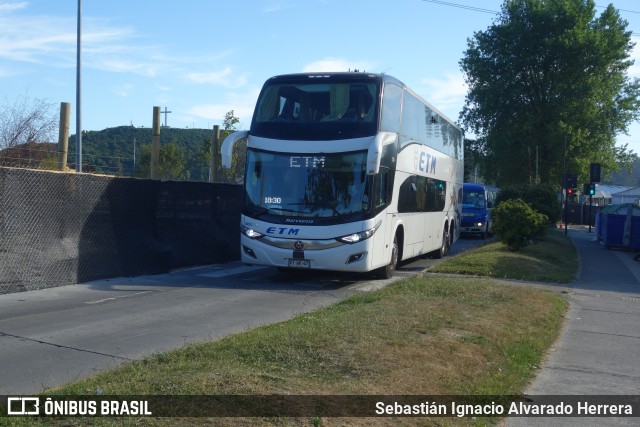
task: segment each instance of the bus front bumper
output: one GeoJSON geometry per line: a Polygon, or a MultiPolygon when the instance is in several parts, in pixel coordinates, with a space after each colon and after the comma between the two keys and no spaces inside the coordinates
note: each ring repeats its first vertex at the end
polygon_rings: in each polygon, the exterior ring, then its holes
{"type": "MultiPolygon", "coordinates": [[[[264,242],[259,239],[253,239],[241,234],[241,261],[246,264],[271,266],[281,268],[339,271],[366,272],[371,270],[371,251],[372,239],[367,239],[353,244],[337,243],[325,249],[297,251],[289,248],[277,247],[264,242]]],[[[293,246],[294,240],[290,244],[293,246]]]]}

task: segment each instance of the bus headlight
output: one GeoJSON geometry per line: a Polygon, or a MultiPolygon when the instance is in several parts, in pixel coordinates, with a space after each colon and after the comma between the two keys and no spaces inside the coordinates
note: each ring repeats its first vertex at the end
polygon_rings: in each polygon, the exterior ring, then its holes
{"type": "Polygon", "coordinates": [[[381,220],[372,228],[368,230],[360,232],[355,233],[337,238],[339,241],[350,244],[356,243],[360,241],[365,240],[373,236],[381,224],[381,220]]]}
{"type": "Polygon", "coordinates": [[[264,234],[258,232],[252,229],[245,226],[241,225],[241,233],[248,237],[252,239],[256,239],[260,238],[264,236],[264,234]]]}

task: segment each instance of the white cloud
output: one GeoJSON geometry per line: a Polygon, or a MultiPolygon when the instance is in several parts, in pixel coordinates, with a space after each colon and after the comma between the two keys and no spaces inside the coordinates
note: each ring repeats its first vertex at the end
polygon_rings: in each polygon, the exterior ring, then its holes
{"type": "Polygon", "coordinates": [[[247,78],[246,74],[237,74],[230,66],[217,71],[198,73],[188,73],[186,77],[191,81],[198,84],[214,84],[229,88],[238,88],[243,86],[246,84],[247,78]]]}
{"type": "Polygon", "coordinates": [[[118,86],[114,88],[113,92],[116,96],[121,97],[128,97],[134,87],[132,84],[124,84],[118,86]]]}
{"type": "Polygon", "coordinates": [[[293,6],[285,3],[284,1],[280,0],[275,0],[277,1],[272,1],[268,4],[262,9],[263,13],[273,13],[293,7],[293,6]]]}
{"type": "Polygon", "coordinates": [[[375,64],[370,62],[362,61],[350,61],[338,58],[326,58],[321,60],[308,64],[303,68],[303,72],[346,72],[350,70],[370,71],[374,68],[375,64]]]}
{"type": "Polygon", "coordinates": [[[136,74],[149,77],[153,77],[157,75],[159,65],[154,63],[152,64],[133,60],[122,57],[104,58],[94,58],[91,62],[91,67],[106,71],[111,72],[136,74]]]}
{"type": "Polygon", "coordinates": [[[225,102],[221,103],[195,105],[188,109],[187,114],[196,119],[211,121],[219,120],[221,122],[229,111],[233,110],[235,116],[241,120],[237,129],[247,128],[249,127],[255,105],[259,92],[259,87],[243,93],[227,93],[225,102]]]}
{"type": "MultiPolygon", "coordinates": [[[[7,16],[0,16],[0,27],[3,31],[0,35],[0,58],[14,61],[44,64],[54,64],[70,66],[75,63],[75,59],[77,43],[76,20],[71,18],[42,17],[32,16],[7,16]]],[[[101,61],[92,61],[92,59],[106,53],[112,53],[117,52],[134,57],[131,40],[135,33],[132,29],[123,27],[114,27],[103,21],[87,19],[86,29],[82,32],[82,50],[86,65],[101,64],[101,61]]]]}
{"type": "Polygon", "coordinates": [[[15,3],[4,3],[0,4],[0,13],[9,12],[11,12],[17,10],[26,8],[28,6],[28,2],[19,2],[15,3]]]}
{"type": "Polygon", "coordinates": [[[428,78],[422,79],[422,83],[426,85],[425,91],[419,91],[427,101],[438,109],[442,111],[453,120],[456,121],[459,113],[464,104],[464,100],[467,93],[468,88],[466,84],[462,73],[446,73],[443,79],[428,78]]]}

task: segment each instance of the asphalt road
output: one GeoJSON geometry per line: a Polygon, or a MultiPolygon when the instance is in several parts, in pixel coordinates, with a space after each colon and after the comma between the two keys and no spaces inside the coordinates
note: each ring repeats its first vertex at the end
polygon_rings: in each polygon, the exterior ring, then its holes
{"type": "MultiPolygon", "coordinates": [[[[392,280],[379,280],[363,275],[314,272],[281,273],[272,268],[245,266],[239,263],[205,266],[159,275],[112,279],[28,292],[0,295],[0,395],[33,394],[116,366],[124,361],[142,358],[151,354],[177,348],[187,343],[207,341],[261,325],[284,320],[319,307],[331,304],[355,293],[367,291],[386,285],[395,280],[415,274],[440,261],[420,258],[402,265],[392,280]]],[[[481,239],[460,239],[452,248],[452,255],[481,243],[481,239]]]]}

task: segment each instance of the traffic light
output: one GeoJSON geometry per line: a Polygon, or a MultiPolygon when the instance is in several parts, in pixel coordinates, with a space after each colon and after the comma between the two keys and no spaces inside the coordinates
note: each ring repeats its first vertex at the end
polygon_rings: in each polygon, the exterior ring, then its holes
{"type": "Polygon", "coordinates": [[[567,198],[574,195],[574,189],[572,188],[567,188],[566,190],[567,198]]]}
{"type": "Polygon", "coordinates": [[[577,185],[577,174],[571,173],[566,173],[564,174],[563,175],[563,187],[568,189],[571,188],[575,188],[577,185]]]}
{"type": "Polygon", "coordinates": [[[589,196],[591,196],[595,195],[596,186],[597,185],[593,182],[589,184],[588,193],[589,196]]]}
{"type": "Polygon", "coordinates": [[[596,182],[600,182],[601,178],[601,164],[599,163],[591,163],[590,166],[590,182],[594,183],[596,182]]]}

